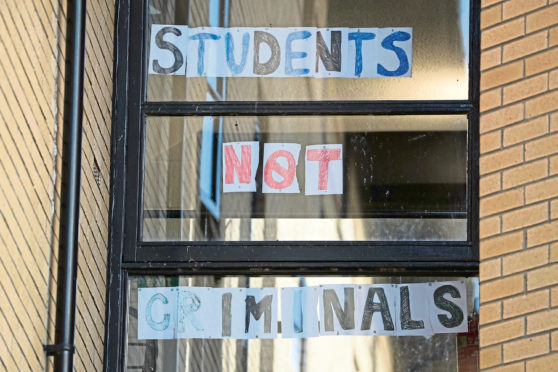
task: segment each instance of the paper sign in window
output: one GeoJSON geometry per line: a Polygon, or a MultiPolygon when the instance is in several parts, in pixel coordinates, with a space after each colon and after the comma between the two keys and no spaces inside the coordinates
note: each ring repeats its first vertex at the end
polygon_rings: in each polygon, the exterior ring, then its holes
{"type": "Polygon", "coordinates": [[[237,339],[276,338],[278,334],[278,320],[281,320],[282,338],[303,338],[319,336],[348,335],[382,335],[403,336],[414,335],[427,336],[437,333],[455,333],[467,331],[467,315],[466,288],[463,282],[434,282],[436,283],[360,285],[353,284],[287,288],[238,288],[180,287],[138,288],[138,339],[212,338],[217,339],[237,339]],[[281,296],[279,308],[279,291],[281,296]]]}
{"type": "Polygon", "coordinates": [[[176,338],[176,330],[177,298],[178,288],[168,287],[162,287],[158,288],[138,288],[138,339],[172,339],[176,338]]]}
{"type": "Polygon", "coordinates": [[[429,289],[423,284],[405,284],[398,286],[399,294],[397,297],[396,305],[398,309],[397,326],[399,335],[417,335],[428,336],[433,334],[430,322],[428,306],[424,306],[424,299],[429,297],[429,289]]]}
{"type": "Polygon", "coordinates": [[[398,314],[396,304],[396,300],[398,296],[398,290],[396,285],[390,284],[378,284],[374,285],[359,285],[357,293],[357,306],[358,322],[357,327],[361,333],[375,335],[396,335],[396,321],[398,314]]]}
{"type": "Polygon", "coordinates": [[[188,38],[188,26],[174,25],[164,25],[154,24],[151,29],[150,55],[149,62],[149,74],[184,75],[186,70],[186,62],[188,38]]]}
{"type": "Polygon", "coordinates": [[[259,142],[232,142],[223,144],[223,192],[256,192],[256,184],[255,180],[259,159],[259,142]]]}
{"type": "Polygon", "coordinates": [[[263,186],[262,193],[300,193],[300,190],[296,173],[301,146],[300,144],[288,143],[264,143],[264,150],[263,186]]]}
{"type": "Polygon", "coordinates": [[[395,77],[412,77],[412,27],[387,28],[369,28],[263,27],[256,28],[248,27],[233,28],[211,27],[190,28],[186,26],[153,24],[151,33],[149,74],[180,74],[189,77],[259,77],[362,78],[395,77]]]}
{"type": "Polygon", "coordinates": [[[430,322],[434,333],[446,333],[467,332],[468,328],[466,295],[465,283],[461,282],[457,282],[438,282],[430,283],[428,288],[432,291],[429,295],[432,300],[429,306],[430,322]]]}
{"type": "Polygon", "coordinates": [[[305,195],[313,195],[343,194],[343,153],[342,144],[333,144],[331,145],[314,145],[306,147],[305,164],[305,195]]]}
{"type": "Polygon", "coordinates": [[[356,285],[332,285],[328,286],[320,286],[320,303],[319,307],[320,313],[320,335],[347,335],[360,333],[356,326],[357,320],[357,308],[356,285]]]}
{"type": "Polygon", "coordinates": [[[319,336],[318,317],[318,311],[319,287],[287,287],[281,289],[281,330],[283,338],[300,338],[315,337],[319,336]]]}
{"type": "Polygon", "coordinates": [[[242,303],[244,316],[243,321],[239,322],[244,326],[236,338],[243,339],[263,338],[268,339],[277,337],[278,301],[277,302],[278,292],[277,288],[247,288],[242,303]]]}

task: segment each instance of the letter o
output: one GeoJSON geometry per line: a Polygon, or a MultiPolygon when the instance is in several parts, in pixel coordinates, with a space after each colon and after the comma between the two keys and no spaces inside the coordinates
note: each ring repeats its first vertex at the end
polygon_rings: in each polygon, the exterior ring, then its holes
{"type": "Polygon", "coordinates": [[[264,169],[264,181],[271,189],[283,189],[289,187],[292,183],[296,174],[296,162],[294,156],[289,151],[283,150],[279,150],[271,154],[268,159],[264,169]],[[276,161],[280,157],[286,158],[289,166],[285,168],[276,161]],[[272,173],[274,172],[278,173],[283,179],[282,181],[278,182],[273,178],[272,173]]]}

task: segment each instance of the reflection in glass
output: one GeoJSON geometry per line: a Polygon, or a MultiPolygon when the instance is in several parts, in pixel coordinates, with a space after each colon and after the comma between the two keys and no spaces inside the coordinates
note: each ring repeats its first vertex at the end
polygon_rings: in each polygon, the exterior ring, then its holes
{"type": "Polygon", "coordinates": [[[282,100],[292,101],[305,100],[311,101],[326,100],[415,100],[468,99],[469,21],[469,0],[399,0],[395,6],[392,0],[377,0],[373,2],[364,0],[263,0],[259,1],[245,0],[150,0],[149,24],[186,25],[193,28],[205,26],[222,27],[413,27],[413,51],[412,78],[382,78],[360,79],[327,78],[323,79],[299,78],[187,78],[183,75],[148,75],[147,99],[153,101],[206,101],[208,96],[217,101],[261,100],[265,101],[282,100]]]}
{"type": "Polygon", "coordinates": [[[431,337],[415,336],[334,336],[299,339],[235,340],[231,339],[219,340],[204,339],[142,340],[137,339],[137,288],[175,286],[226,287],[293,287],[326,284],[358,284],[403,283],[461,280],[459,278],[373,277],[243,277],[204,276],[190,277],[145,277],[131,277],[129,283],[127,321],[127,339],[125,352],[126,370],[138,370],[216,372],[270,371],[277,372],[332,371],[354,372],[358,371],[381,372],[393,372],[406,371],[421,372],[478,371],[478,278],[466,278],[469,332],[457,334],[437,334],[431,337]]]}
{"type": "Polygon", "coordinates": [[[143,240],[220,241],[330,240],[466,240],[466,157],[467,119],[465,115],[442,116],[305,116],[149,117],[146,122],[145,169],[143,195],[143,240]],[[333,195],[309,195],[305,188],[312,179],[306,179],[306,147],[321,144],[342,145],[342,193],[333,195]],[[300,193],[263,193],[264,152],[266,143],[295,143],[301,146],[296,172],[300,193]],[[255,173],[255,192],[223,192],[223,143],[254,141],[259,148],[258,168],[255,173]]]}

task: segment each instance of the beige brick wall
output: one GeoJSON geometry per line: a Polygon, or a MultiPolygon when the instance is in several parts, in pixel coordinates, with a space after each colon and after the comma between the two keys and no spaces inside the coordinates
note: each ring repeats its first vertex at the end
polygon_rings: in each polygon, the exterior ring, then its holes
{"type": "Polygon", "coordinates": [[[482,52],[481,56],[480,187],[480,265],[481,369],[489,371],[558,371],[558,0],[482,0],[481,28],[482,52]]]}
{"type": "MultiPolygon", "coordinates": [[[[0,8],[0,209],[0,371],[44,371],[51,365],[41,346],[52,341],[55,311],[57,243],[60,183],[60,160],[64,72],[66,0],[5,0],[0,8]]],[[[87,5],[87,40],[82,167],[82,184],[76,328],[76,351],[75,365],[77,371],[101,370],[104,330],[106,254],[108,222],[108,198],[113,50],[114,0],[88,0],[87,5]]]]}

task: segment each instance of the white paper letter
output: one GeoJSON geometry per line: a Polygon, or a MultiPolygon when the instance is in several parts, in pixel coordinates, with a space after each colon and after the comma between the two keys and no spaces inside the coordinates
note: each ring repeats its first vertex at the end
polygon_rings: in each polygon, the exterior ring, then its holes
{"type": "Polygon", "coordinates": [[[296,172],[301,145],[290,143],[265,143],[264,148],[263,186],[262,193],[300,193],[298,181],[296,176],[296,172]]]}
{"type": "Polygon", "coordinates": [[[138,339],[171,339],[176,338],[176,320],[177,298],[178,291],[176,288],[164,287],[159,288],[138,288],[138,339]]]}
{"type": "Polygon", "coordinates": [[[151,36],[149,54],[149,74],[185,75],[188,32],[188,26],[168,25],[160,25],[154,24],[151,29],[151,36]]]}
{"type": "Polygon", "coordinates": [[[256,187],[255,178],[259,160],[259,142],[233,142],[223,144],[223,192],[256,192],[256,187]]]}
{"type": "Polygon", "coordinates": [[[337,144],[327,145],[322,145],[306,146],[305,177],[305,195],[343,194],[343,157],[342,144],[337,144]]]}
{"type": "Polygon", "coordinates": [[[434,333],[455,333],[468,331],[467,306],[467,297],[465,283],[456,281],[454,282],[439,282],[429,283],[429,289],[431,289],[430,304],[430,319],[434,333]]]}
{"type": "Polygon", "coordinates": [[[287,288],[281,288],[281,329],[283,338],[302,338],[315,337],[319,335],[317,308],[319,296],[319,287],[291,287],[287,288]]]}

